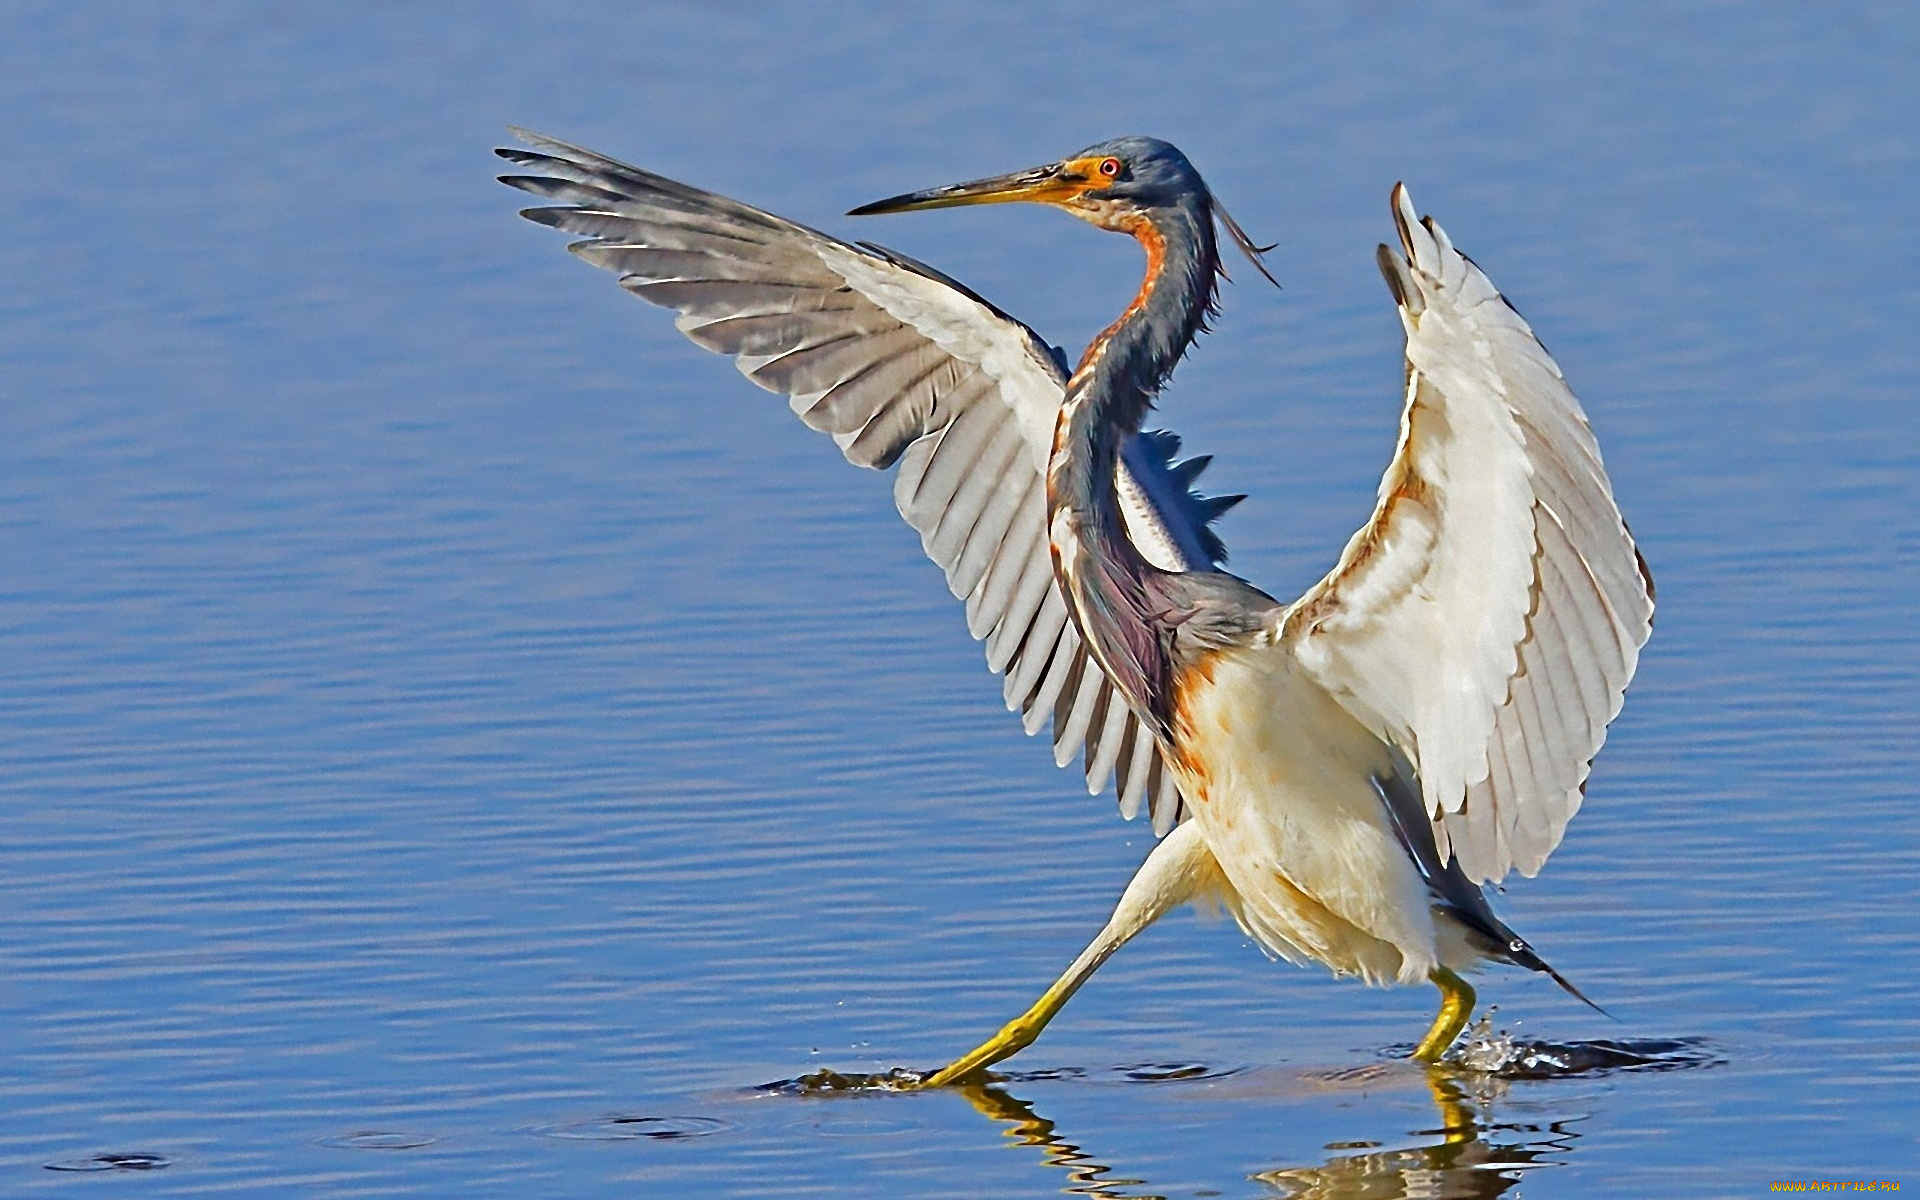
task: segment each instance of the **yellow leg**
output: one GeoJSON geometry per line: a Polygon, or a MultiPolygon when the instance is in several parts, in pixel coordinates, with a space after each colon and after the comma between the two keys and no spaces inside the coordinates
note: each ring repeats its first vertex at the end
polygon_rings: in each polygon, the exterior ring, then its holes
{"type": "Polygon", "coordinates": [[[1475,990],[1463,979],[1445,966],[1435,967],[1429,977],[1442,992],[1441,1008],[1429,1030],[1412,1055],[1415,1061],[1431,1064],[1439,1061],[1471,1017],[1476,1000],[1475,990]]]}
{"type": "Polygon", "coordinates": [[[1103,945],[1108,940],[1104,935],[1088,948],[1062,976],[1025,1012],[979,1046],[926,1079],[921,1086],[938,1087],[967,1080],[987,1067],[1004,1060],[1031,1044],[1072,995],[1119,946],[1124,939],[1103,945]]]}
{"type": "Polygon", "coordinates": [[[1129,884],[1104,929],[1049,989],[1025,1012],[978,1047],[923,1080],[922,1087],[939,1087],[966,1081],[1031,1044],[1067,1001],[1115,951],[1163,914],[1211,886],[1217,886],[1218,868],[1194,821],[1179,826],[1158,844],[1129,884]]]}

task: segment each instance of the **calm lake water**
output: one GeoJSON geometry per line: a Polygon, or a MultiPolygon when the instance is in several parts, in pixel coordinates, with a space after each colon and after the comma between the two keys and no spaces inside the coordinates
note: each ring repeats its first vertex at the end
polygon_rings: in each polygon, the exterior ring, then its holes
{"type": "Polygon", "coordinates": [[[0,97],[11,159],[0,189],[0,1196],[624,1196],[1758,1196],[1776,1179],[1920,1181],[1920,737],[1920,235],[1920,16],[1903,4],[1342,4],[923,6],[81,4],[15,2],[0,9],[0,97]],[[1242,281],[1165,398],[1163,420],[1216,460],[1208,484],[1253,496],[1223,524],[1237,570],[1280,595],[1309,584],[1368,512],[1398,410],[1398,326],[1370,258],[1399,178],[1529,316],[1585,400],[1661,593],[1658,629],[1564,848],[1498,901],[1511,922],[1618,1018],[1587,1012],[1537,976],[1490,971],[1480,991],[1522,1038],[1668,1043],[1652,1066],[1432,1087],[1394,1058],[1426,1025],[1431,990],[1376,991],[1265,961],[1230,925],[1177,913],[1123,951],[991,1092],[813,1098],[756,1089],[806,1072],[937,1065],[1021,1009],[1094,931],[1150,841],[1019,734],[942,584],[874,476],[521,219],[489,153],[511,121],[935,262],[1072,348],[1107,321],[1137,281],[1137,250],[1053,213],[1000,209],[856,222],[836,214],[882,194],[1039,163],[1119,132],[1178,141],[1271,256],[1285,292],[1242,281]]]}

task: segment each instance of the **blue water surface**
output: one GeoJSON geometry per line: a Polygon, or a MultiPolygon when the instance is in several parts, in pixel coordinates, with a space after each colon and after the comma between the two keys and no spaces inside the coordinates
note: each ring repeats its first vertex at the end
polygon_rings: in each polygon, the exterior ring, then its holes
{"type": "Polygon", "coordinates": [[[1902,3],[764,4],[16,3],[0,8],[0,229],[0,1195],[145,1196],[1246,1196],[1756,1196],[1777,1179],[1920,1181],[1920,819],[1913,782],[1920,711],[1920,235],[1920,16],[1902,3]],[[1221,321],[1174,378],[1160,414],[1246,503],[1223,523],[1236,570],[1279,595],[1310,584],[1368,513],[1399,408],[1398,324],[1370,259],[1399,179],[1526,312],[1585,400],[1661,594],[1657,629],[1576,822],[1545,873],[1498,898],[1508,919],[1618,1018],[1608,1021],[1520,971],[1489,972],[1480,992],[1518,1036],[1678,1044],[1674,1067],[1438,1085],[1394,1058],[1426,1025],[1431,990],[1377,991],[1266,961],[1228,924],[1178,913],[1125,949],[990,1092],[812,1098],[757,1087],[808,1072],[938,1065],[1021,1009],[1094,931],[1151,840],[1022,737],[882,476],[850,469],[827,441],[516,215],[489,151],[517,122],[939,265],[1071,348],[1109,321],[1137,283],[1138,251],[1049,211],[1006,208],[857,222],[836,214],[879,195],[1041,163],[1120,132],[1176,140],[1271,256],[1282,293],[1238,269],[1221,321]]]}

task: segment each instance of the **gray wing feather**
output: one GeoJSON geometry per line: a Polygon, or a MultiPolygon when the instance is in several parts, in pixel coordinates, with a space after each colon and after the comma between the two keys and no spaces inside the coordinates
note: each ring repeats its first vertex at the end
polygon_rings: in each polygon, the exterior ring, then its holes
{"type": "MultiPolygon", "coordinates": [[[[1064,766],[1080,751],[1090,792],[1113,780],[1126,817],[1148,807],[1161,834],[1182,816],[1182,801],[1152,737],[1085,652],[1054,582],[1045,526],[1044,470],[1053,421],[1064,392],[1065,363],[1038,335],[943,274],[882,247],[855,246],[745,205],[570,145],[516,130],[531,149],[502,149],[500,156],[530,171],[501,181],[557,203],[524,211],[528,219],[580,237],[569,249],[645,300],[677,310],[676,326],[697,345],[734,357],[743,373],[767,390],[784,393],[807,426],[832,436],[850,462],[871,468],[897,467],[894,501],[965,606],[969,632],[985,641],[988,666],[1005,677],[1004,698],[1031,735],[1052,718],[1055,761],[1064,766]]],[[[1190,489],[1208,459],[1175,463],[1180,441],[1171,434],[1146,433],[1125,445],[1117,486],[1131,535],[1150,559],[1170,571],[1210,567],[1225,561],[1225,549],[1208,526],[1233,498],[1207,499],[1190,489]]]]}
{"type": "Polygon", "coordinates": [[[1153,752],[1155,748],[1152,738],[1139,736],[1141,729],[1137,715],[1130,714],[1126,739],[1132,751],[1118,759],[1120,807],[1123,817],[1130,820],[1137,816],[1153,782],[1152,773],[1157,759],[1153,752]]]}
{"type": "MultiPolygon", "coordinates": [[[[1085,754],[1087,774],[1090,786],[1102,788],[1118,769],[1123,750],[1130,755],[1132,748],[1128,727],[1133,718],[1130,709],[1115,696],[1113,689],[1108,689],[1104,711],[1096,711],[1095,727],[1099,729],[1098,737],[1087,741],[1085,754]]],[[[1123,781],[1118,790],[1123,800],[1125,790],[1123,781]]]]}
{"type": "Polygon", "coordinates": [[[1049,576],[1050,584],[1025,638],[1021,652],[1008,674],[1005,696],[1010,708],[1018,708],[1022,715],[1023,728],[1029,736],[1036,734],[1054,712],[1054,702],[1077,655],[1079,644],[1064,602],[1049,576]]]}

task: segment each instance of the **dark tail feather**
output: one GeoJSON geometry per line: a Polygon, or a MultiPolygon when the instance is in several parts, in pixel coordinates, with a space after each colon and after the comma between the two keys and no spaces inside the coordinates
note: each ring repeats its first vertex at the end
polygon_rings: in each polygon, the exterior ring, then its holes
{"type": "Polygon", "coordinates": [[[1545,971],[1563,990],[1595,1011],[1610,1019],[1617,1020],[1611,1013],[1587,996],[1556,970],[1543,962],[1542,966],[1545,971]]]}
{"type": "Polygon", "coordinates": [[[1376,776],[1375,781],[1399,840],[1424,877],[1436,901],[1460,923],[1483,940],[1483,948],[1502,960],[1548,975],[1565,991],[1602,1015],[1613,1017],[1541,958],[1528,943],[1502,922],[1491,908],[1481,887],[1470,880],[1452,857],[1442,863],[1420,793],[1405,777],[1395,775],[1376,776]]]}
{"type": "Polygon", "coordinates": [[[1517,965],[1546,974],[1563,990],[1597,1012],[1612,1019],[1613,1015],[1591,999],[1537,954],[1527,942],[1490,914],[1492,930],[1486,929],[1465,914],[1459,914],[1465,924],[1483,934],[1490,933],[1497,939],[1501,957],[1517,965]]]}

